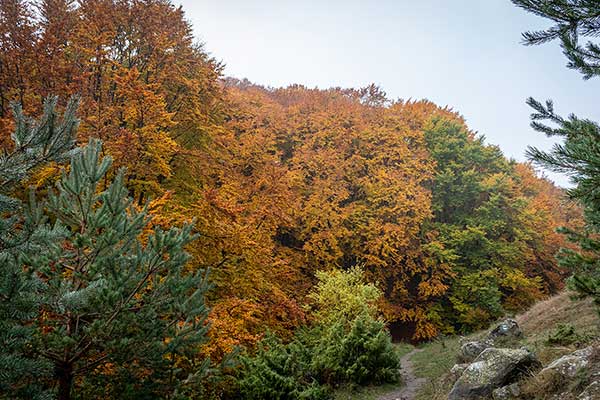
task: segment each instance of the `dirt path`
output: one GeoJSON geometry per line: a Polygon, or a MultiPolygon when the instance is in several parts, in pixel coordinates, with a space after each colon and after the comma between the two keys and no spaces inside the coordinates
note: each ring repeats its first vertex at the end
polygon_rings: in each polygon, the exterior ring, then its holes
{"type": "Polygon", "coordinates": [[[414,400],[416,393],[426,380],[423,378],[418,378],[414,376],[411,358],[414,354],[423,351],[420,349],[415,349],[401,358],[401,374],[404,385],[400,388],[379,397],[378,400],[414,400]]]}

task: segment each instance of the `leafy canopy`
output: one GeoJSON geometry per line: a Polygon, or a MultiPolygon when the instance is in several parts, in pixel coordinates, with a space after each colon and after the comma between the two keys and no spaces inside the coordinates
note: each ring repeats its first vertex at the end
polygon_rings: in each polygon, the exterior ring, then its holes
{"type": "Polygon", "coordinates": [[[383,294],[374,284],[365,282],[365,277],[362,268],[356,265],[348,270],[317,271],[316,276],[318,281],[308,296],[312,301],[314,309],[313,314],[318,324],[331,325],[340,321],[353,321],[361,315],[376,317],[377,312],[376,301],[380,299],[383,294]]]}

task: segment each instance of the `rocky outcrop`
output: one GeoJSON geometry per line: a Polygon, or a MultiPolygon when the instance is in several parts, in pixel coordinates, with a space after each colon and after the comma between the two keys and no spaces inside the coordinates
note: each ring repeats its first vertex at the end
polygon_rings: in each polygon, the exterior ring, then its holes
{"type": "Polygon", "coordinates": [[[472,341],[464,343],[461,347],[459,357],[460,362],[471,362],[481,354],[485,349],[492,348],[500,339],[517,338],[522,336],[522,332],[516,320],[512,319],[506,319],[495,327],[484,339],[477,341],[472,341]]]}
{"type": "Polygon", "coordinates": [[[550,374],[558,374],[568,379],[576,376],[579,370],[586,367],[589,363],[589,359],[593,352],[592,346],[585,348],[564,356],[554,361],[541,371],[540,371],[539,375],[550,374]]]}
{"type": "Polygon", "coordinates": [[[522,332],[516,320],[512,319],[506,319],[492,330],[487,336],[487,340],[495,343],[498,339],[503,338],[517,338],[522,337],[522,332]]]}
{"type": "Polygon", "coordinates": [[[462,345],[460,349],[459,360],[465,362],[470,362],[476,359],[484,350],[493,346],[493,344],[485,341],[470,341],[472,342],[467,342],[462,345]]]}
{"type": "Polygon", "coordinates": [[[516,349],[507,347],[518,346],[523,335],[518,323],[512,319],[507,319],[499,324],[480,340],[463,343],[458,354],[459,364],[454,365],[447,377],[447,381],[454,384],[448,398],[450,400],[490,400],[521,400],[535,398],[543,398],[553,400],[600,400],[600,342],[596,342],[586,348],[575,351],[556,359],[543,368],[533,353],[524,348],[516,349]]]}
{"type": "Polygon", "coordinates": [[[456,364],[451,368],[450,372],[450,376],[452,380],[452,382],[455,382],[463,373],[468,367],[471,364],[467,363],[464,363],[460,364],[456,364]]]}
{"type": "Polygon", "coordinates": [[[522,374],[531,369],[538,367],[539,363],[534,354],[525,349],[506,349],[488,348],[481,353],[474,362],[469,365],[455,383],[449,395],[449,400],[469,400],[490,397],[495,389],[515,382],[522,374]]]}
{"type": "MultiPolygon", "coordinates": [[[[593,366],[593,359],[595,350],[593,346],[588,347],[561,357],[551,363],[537,374],[534,379],[543,382],[572,382],[576,379],[581,379],[585,372],[589,372],[589,368],[593,366]]],[[[600,399],[600,373],[591,374],[587,387],[577,396],[577,400],[595,400],[600,399]]],[[[571,388],[565,392],[555,393],[551,399],[558,400],[573,398],[573,393],[571,388]]]]}

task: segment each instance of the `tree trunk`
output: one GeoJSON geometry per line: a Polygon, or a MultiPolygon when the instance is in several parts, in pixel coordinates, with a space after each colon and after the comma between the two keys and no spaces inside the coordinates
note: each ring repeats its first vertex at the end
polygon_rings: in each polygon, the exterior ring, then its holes
{"type": "Polygon", "coordinates": [[[58,400],[71,400],[71,388],[73,380],[73,365],[69,363],[64,363],[56,366],[55,372],[58,379],[59,386],[58,391],[58,400]]]}

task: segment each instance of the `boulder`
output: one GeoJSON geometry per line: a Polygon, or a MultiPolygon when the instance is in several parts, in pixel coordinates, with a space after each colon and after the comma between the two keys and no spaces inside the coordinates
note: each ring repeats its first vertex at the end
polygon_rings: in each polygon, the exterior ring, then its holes
{"type": "Polygon", "coordinates": [[[594,346],[588,347],[563,356],[555,360],[536,374],[532,382],[533,386],[527,391],[535,393],[537,387],[543,388],[546,393],[552,393],[552,396],[546,398],[550,400],[595,400],[600,399],[600,370],[596,370],[596,358],[594,346]],[[587,380],[587,387],[581,391],[582,384],[587,380]],[[575,393],[582,391],[578,396],[575,393]],[[577,382],[576,386],[573,382],[577,382]]]}
{"type": "Polygon", "coordinates": [[[540,375],[545,374],[558,374],[566,378],[574,378],[579,370],[586,367],[589,363],[589,360],[593,352],[593,347],[588,347],[564,356],[554,361],[541,371],[540,370],[540,375]]]}
{"type": "Polygon", "coordinates": [[[452,367],[450,371],[450,375],[453,383],[454,382],[462,375],[462,374],[470,364],[468,363],[463,363],[461,364],[456,364],[452,367]]]}
{"type": "Polygon", "coordinates": [[[521,393],[518,383],[515,383],[508,385],[494,390],[491,397],[495,400],[505,400],[518,399],[521,393]]]}
{"type": "Polygon", "coordinates": [[[514,383],[524,372],[539,366],[539,362],[533,353],[525,349],[510,349],[488,348],[481,353],[472,364],[467,367],[461,376],[455,383],[448,397],[449,400],[463,400],[478,399],[484,397],[490,398],[494,389],[514,383]]]}
{"type": "Polygon", "coordinates": [[[517,338],[522,336],[522,332],[516,320],[512,319],[506,319],[496,326],[483,340],[466,342],[460,348],[459,360],[463,362],[471,362],[481,354],[485,349],[493,347],[496,341],[505,338],[517,338]]]}
{"type": "Polygon", "coordinates": [[[512,319],[506,319],[498,325],[489,333],[487,337],[487,341],[491,341],[493,343],[500,338],[518,338],[522,336],[522,332],[516,320],[512,319]]]}
{"type": "Polygon", "coordinates": [[[492,347],[492,343],[485,341],[472,341],[463,344],[460,349],[460,353],[459,357],[460,361],[467,362],[471,362],[477,358],[485,349],[492,347]]]}

